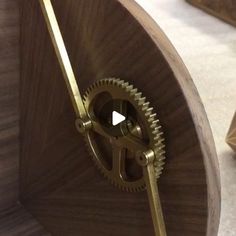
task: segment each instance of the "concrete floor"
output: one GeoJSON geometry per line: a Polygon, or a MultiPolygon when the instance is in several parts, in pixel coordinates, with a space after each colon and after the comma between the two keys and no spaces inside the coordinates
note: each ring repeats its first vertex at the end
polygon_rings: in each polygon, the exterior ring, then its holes
{"type": "Polygon", "coordinates": [[[236,28],[229,25],[191,6],[183,0],[136,0],[156,21],[167,35],[175,47],[185,63],[195,83],[204,104],[213,133],[220,165],[222,190],[222,209],[219,236],[236,236],[236,156],[232,150],[225,144],[224,140],[231,121],[236,108],[236,28]]]}

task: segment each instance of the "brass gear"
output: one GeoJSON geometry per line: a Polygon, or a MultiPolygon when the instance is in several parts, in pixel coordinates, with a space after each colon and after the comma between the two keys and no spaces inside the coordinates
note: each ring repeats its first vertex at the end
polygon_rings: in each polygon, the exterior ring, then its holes
{"type": "Polygon", "coordinates": [[[119,79],[110,78],[97,81],[86,90],[84,97],[84,104],[89,116],[92,121],[97,121],[107,134],[105,138],[96,133],[93,129],[89,130],[86,135],[86,143],[88,144],[89,150],[96,165],[105,177],[109,179],[111,183],[119,187],[124,190],[131,191],[140,191],[145,189],[145,181],[141,171],[137,169],[139,168],[132,162],[136,162],[135,157],[135,153],[127,149],[121,150],[112,140],[118,139],[119,137],[128,133],[132,135],[143,143],[155,153],[154,166],[156,178],[159,178],[162,172],[164,163],[164,143],[163,134],[161,131],[161,126],[150,104],[134,86],[129,84],[129,83],[119,79]],[[126,121],[121,123],[118,128],[110,125],[111,119],[109,115],[114,108],[116,109],[118,103],[119,112],[121,113],[125,110],[126,121]],[[122,170],[117,174],[115,171],[114,163],[118,150],[120,154],[119,159],[122,170]],[[103,150],[111,147],[112,150],[108,151],[103,150]],[[105,122],[104,119],[107,115],[107,119],[105,122]],[[131,173],[127,174],[129,171],[129,168],[131,173]]]}

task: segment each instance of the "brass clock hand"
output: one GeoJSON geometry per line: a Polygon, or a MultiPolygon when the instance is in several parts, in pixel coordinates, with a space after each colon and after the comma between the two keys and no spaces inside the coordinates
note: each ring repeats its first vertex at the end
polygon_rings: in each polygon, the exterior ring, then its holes
{"type": "Polygon", "coordinates": [[[151,149],[147,152],[141,153],[136,156],[137,160],[140,165],[143,166],[143,172],[147,190],[149,202],[155,233],[156,236],[167,236],[164,221],[161,204],[156,179],[153,163],[155,156],[154,152],[151,149]]]}
{"type": "Polygon", "coordinates": [[[66,83],[67,87],[77,118],[79,118],[84,121],[88,122],[88,118],[86,110],[84,106],[80,92],[78,87],[72,67],[64,42],[55,14],[51,1],[52,0],[39,0],[44,16],[51,38],[60,66],[63,73],[63,76],[66,83]]]}

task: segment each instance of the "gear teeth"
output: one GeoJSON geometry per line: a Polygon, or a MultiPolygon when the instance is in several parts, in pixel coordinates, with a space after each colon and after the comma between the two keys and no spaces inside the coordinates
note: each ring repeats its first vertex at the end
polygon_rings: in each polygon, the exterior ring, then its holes
{"type": "Polygon", "coordinates": [[[150,117],[151,113],[152,115],[153,109],[152,107],[151,107],[147,109],[145,115],[146,117],[150,117]]]}
{"type": "Polygon", "coordinates": [[[163,143],[164,139],[165,138],[161,138],[160,140],[160,136],[158,140],[159,143],[163,143]]]}
{"type": "Polygon", "coordinates": [[[154,129],[152,132],[153,135],[159,135],[159,130],[158,129],[154,129]]]}
{"type": "Polygon", "coordinates": [[[138,104],[140,106],[142,106],[145,102],[146,98],[144,97],[140,98],[139,97],[138,104]]]}
{"type": "Polygon", "coordinates": [[[159,122],[159,120],[155,120],[151,122],[153,123],[150,125],[152,129],[155,129],[160,130],[160,126],[157,126],[157,125],[159,122]]]}
{"type": "Polygon", "coordinates": [[[155,119],[157,115],[155,114],[157,113],[154,113],[150,115],[149,118],[151,118],[153,121],[155,119]]]}
{"type": "Polygon", "coordinates": [[[122,86],[124,83],[123,79],[122,81],[121,79],[118,84],[118,87],[122,87],[122,86]]]}
{"type": "Polygon", "coordinates": [[[116,85],[119,87],[122,85],[123,81],[119,80],[118,79],[116,85]]]}
{"type": "Polygon", "coordinates": [[[149,102],[145,102],[142,106],[142,111],[143,111],[147,110],[150,104],[149,102]]]}
{"type": "Polygon", "coordinates": [[[134,94],[134,99],[138,101],[138,99],[139,101],[142,95],[142,93],[140,92],[138,92],[134,94]]]}
{"type": "Polygon", "coordinates": [[[99,80],[99,86],[103,86],[105,83],[105,81],[103,80],[99,80]]]}
{"type": "Polygon", "coordinates": [[[109,80],[107,79],[105,79],[103,84],[104,86],[109,84],[109,80]]]}
{"type": "Polygon", "coordinates": [[[111,78],[109,81],[109,85],[113,85],[117,84],[117,81],[114,82],[111,78]]]}
{"type": "Polygon", "coordinates": [[[121,87],[125,89],[129,86],[129,83],[127,82],[123,83],[122,82],[121,87]]]}
{"type": "MultiPolygon", "coordinates": [[[[166,158],[163,156],[161,156],[157,159],[160,161],[164,160],[166,158]]],[[[164,152],[162,152],[162,155],[166,153],[164,152]]]]}
{"type": "Polygon", "coordinates": [[[154,140],[160,142],[160,136],[158,136],[160,135],[156,136],[155,135],[154,140]]]}
{"type": "Polygon", "coordinates": [[[139,91],[135,88],[134,88],[130,91],[131,95],[134,95],[139,91]]]}
{"type": "Polygon", "coordinates": [[[158,131],[160,130],[155,130],[152,132],[155,132],[155,136],[158,136],[158,138],[162,137],[162,132],[158,131]]]}
{"type": "Polygon", "coordinates": [[[156,143],[154,144],[158,151],[159,152],[163,151],[162,150],[165,146],[161,143],[156,143]]]}
{"type": "Polygon", "coordinates": [[[133,86],[131,85],[129,85],[125,88],[127,92],[131,91],[133,88],[133,86]]]}
{"type": "MultiPolygon", "coordinates": [[[[150,104],[138,89],[124,80],[112,78],[98,80],[87,89],[83,98],[84,103],[88,106],[91,101],[90,96],[91,93],[98,88],[107,86],[107,90],[112,87],[115,87],[123,91],[125,95],[128,94],[128,97],[136,104],[137,112],[143,113],[145,117],[146,127],[150,130],[149,134],[150,144],[155,152],[156,153],[156,157],[153,163],[154,167],[155,173],[156,178],[159,178],[162,173],[163,168],[164,164],[165,156],[163,132],[161,132],[161,127],[157,118],[157,114],[153,112],[153,107],[150,107],[150,104]]],[[[146,189],[145,181],[143,181],[139,184],[134,184],[130,182],[127,184],[123,182],[116,180],[108,171],[107,174],[104,170],[96,160],[94,156],[93,152],[87,139],[86,138],[86,143],[93,159],[97,167],[105,178],[109,180],[109,182],[115,186],[123,191],[133,192],[137,192],[142,191],[146,189]]]]}
{"type": "MultiPolygon", "coordinates": [[[[150,114],[152,115],[149,115],[148,121],[152,126],[153,122],[154,120],[155,122],[155,114],[150,114]]],[[[155,127],[154,128],[155,130],[155,127]]]]}
{"type": "MultiPolygon", "coordinates": [[[[155,123],[157,125],[159,123],[159,119],[156,119],[152,122],[155,123]]],[[[157,126],[158,129],[162,128],[160,127],[162,126],[157,126]]]]}
{"type": "Polygon", "coordinates": [[[164,164],[163,162],[159,162],[157,166],[161,168],[165,165],[164,164]]]}

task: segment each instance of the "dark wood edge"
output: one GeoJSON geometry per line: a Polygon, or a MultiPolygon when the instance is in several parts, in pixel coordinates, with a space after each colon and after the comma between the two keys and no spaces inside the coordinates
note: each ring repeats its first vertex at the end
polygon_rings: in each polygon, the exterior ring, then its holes
{"type": "Polygon", "coordinates": [[[119,0],[119,1],[136,19],[146,30],[147,33],[160,50],[170,66],[175,75],[189,105],[198,136],[200,148],[201,147],[204,160],[207,179],[208,195],[208,221],[207,236],[212,236],[217,235],[219,226],[221,203],[221,189],[220,178],[219,165],[214,142],[212,134],[205,110],[201,101],[200,97],[188,71],[182,60],[173,46],[169,41],[163,32],[153,19],[148,14],[144,14],[143,9],[138,4],[133,1],[119,0]]]}

